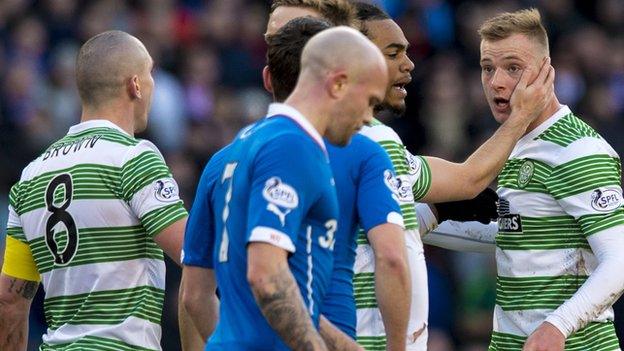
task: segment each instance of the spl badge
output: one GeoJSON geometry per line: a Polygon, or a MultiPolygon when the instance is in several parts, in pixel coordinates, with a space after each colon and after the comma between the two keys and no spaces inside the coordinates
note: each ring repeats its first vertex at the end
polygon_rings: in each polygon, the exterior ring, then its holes
{"type": "Polygon", "coordinates": [[[534,173],[534,169],[535,167],[533,162],[529,160],[526,160],[520,167],[518,177],[518,184],[519,188],[524,188],[530,181],[531,180],[534,173]]]}

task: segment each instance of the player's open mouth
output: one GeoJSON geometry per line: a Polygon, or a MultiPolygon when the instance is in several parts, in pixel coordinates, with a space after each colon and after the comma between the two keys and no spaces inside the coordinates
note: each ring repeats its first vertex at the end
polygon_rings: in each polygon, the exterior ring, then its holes
{"type": "Polygon", "coordinates": [[[405,91],[405,84],[394,84],[396,85],[391,86],[395,89],[405,91]]]}
{"type": "Polygon", "coordinates": [[[407,92],[405,88],[405,84],[395,84],[393,85],[393,89],[394,89],[402,94],[407,94],[407,92]]]}
{"type": "Polygon", "coordinates": [[[509,103],[509,100],[502,98],[494,98],[494,102],[497,109],[500,110],[505,110],[510,107],[509,103]]]}
{"type": "Polygon", "coordinates": [[[403,78],[399,80],[394,84],[393,84],[392,88],[396,91],[401,95],[405,97],[407,94],[406,88],[405,88],[411,81],[411,76],[404,76],[403,78]]]}

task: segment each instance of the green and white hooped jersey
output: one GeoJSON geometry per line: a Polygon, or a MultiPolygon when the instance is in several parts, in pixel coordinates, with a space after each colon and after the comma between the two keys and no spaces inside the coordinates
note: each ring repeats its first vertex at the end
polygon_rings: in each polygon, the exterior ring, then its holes
{"type": "MultiPolygon", "coordinates": [[[[380,144],[389,154],[396,173],[395,193],[400,203],[406,231],[406,235],[410,235],[420,241],[417,217],[415,210],[415,202],[425,196],[431,187],[431,171],[424,158],[412,155],[406,148],[397,134],[394,130],[375,119],[371,127],[365,127],[359,132],[380,144]]],[[[385,350],[386,346],[385,333],[375,294],[374,269],[374,253],[369,244],[365,233],[360,229],[357,242],[356,259],[354,269],[354,290],[358,320],[358,330],[357,341],[367,350],[385,350]]]]}
{"type": "Polygon", "coordinates": [[[162,251],[152,238],[162,230],[187,215],[178,194],[178,187],[157,148],[150,142],[133,138],[111,122],[99,120],[85,122],[71,127],[67,135],[53,144],[40,156],[26,167],[19,182],[11,188],[8,227],[8,235],[29,245],[45,290],[44,310],[48,327],[40,350],[160,350],[161,330],[160,326],[165,284],[165,269],[162,251]]]}
{"type": "MultiPolygon", "coordinates": [[[[576,292],[597,267],[597,261],[587,241],[587,237],[611,230],[623,231],[624,214],[620,181],[621,165],[617,153],[591,128],[571,113],[565,105],[553,116],[518,142],[499,177],[499,232],[496,237],[497,283],[497,293],[494,317],[494,329],[489,350],[505,351],[521,350],[526,337],[541,324],[551,312],[560,306],[576,292]]],[[[585,327],[569,337],[566,342],[566,350],[619,350],[618,343],[613,324],[613,310],[609,308],[585,327]]]]}

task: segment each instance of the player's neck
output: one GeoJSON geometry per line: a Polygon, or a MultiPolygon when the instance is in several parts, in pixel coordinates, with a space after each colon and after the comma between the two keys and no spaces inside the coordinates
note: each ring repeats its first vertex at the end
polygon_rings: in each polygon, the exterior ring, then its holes
{"type": "Polygon", "coordinates": [[[132,115],[132,111],[123,111],[126,110],[112,104],[104,107],[94,107],[83,105],[83,107],[80,121],[85,122],[91,120],[107,120],[113,123],[122,129],[131,136],[134,136],[134,123],[132,115]]]}
{"type": "Polygon", "coordinates": [[[525,135],[532,131],[551,117],[562,107],[555,95],[554,95],[547,104],[545,109],[542,112],[527,128],[525,135]]]}
{"type": "Polygon", "coordinates": [[[324,136],[327,128],[328,122],[327,114],[322,103],[320,103],[309,98],[310,94],[303,95],[294,91],[284,103],[291,106],[301,113],[312,125],[317,130],[320,135],[324,136]]]}

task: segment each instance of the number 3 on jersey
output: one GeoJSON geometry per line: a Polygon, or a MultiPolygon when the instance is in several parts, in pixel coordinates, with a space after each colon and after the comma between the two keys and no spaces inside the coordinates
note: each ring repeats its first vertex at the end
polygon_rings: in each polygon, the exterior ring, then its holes
{"type": "Polygon", "coordinates": [[[48,248],[53,257],[56,265],[64,266],[70,263],[75,256],[78,248],[78,232],[73,217],[66,210],[71,203],[73,195],[73,185],[71,175],[65,173],[57,176],[51,180],[46,189],[45,196],[46,207],[51,214],[46,223],[46,228],[45,241],[48,248]],[[65,246],[63,252],[59,251],[60,241],[57,237],[55,229],[59,223],[63,224],[67,231],[65,246]],[[56,191],[63,186],[64,188],[63,202],[58,208],[54,203],[56,191]]]}
{"type": "Polygon", "coordinates": [[[325,229],[326,227],[327,231],[325,236],[320,236],[319,239],[319,245],[324,248],[332,251],[334,250],[335,238],[334,239],[335,232],[337,228],[337,221],[334,219],[330,219],[332,220],[328,220],[325,224],[325,229]]]}
{"type": "Polygon", "coordinates": [[[228,258],[229,238],[227,230],[227,220],[229,216],[229,203],[232,197],[233,185],[233,177],[235,169],[236,169],[237,163],[230,163],[225,166],[222,178],[222,184],[229,180],[228,189],[225,196],[225,203],[222,214],[223,228],[222,239],[219,250],[219,257],[218,262],[226,262],[228,258]]]}

